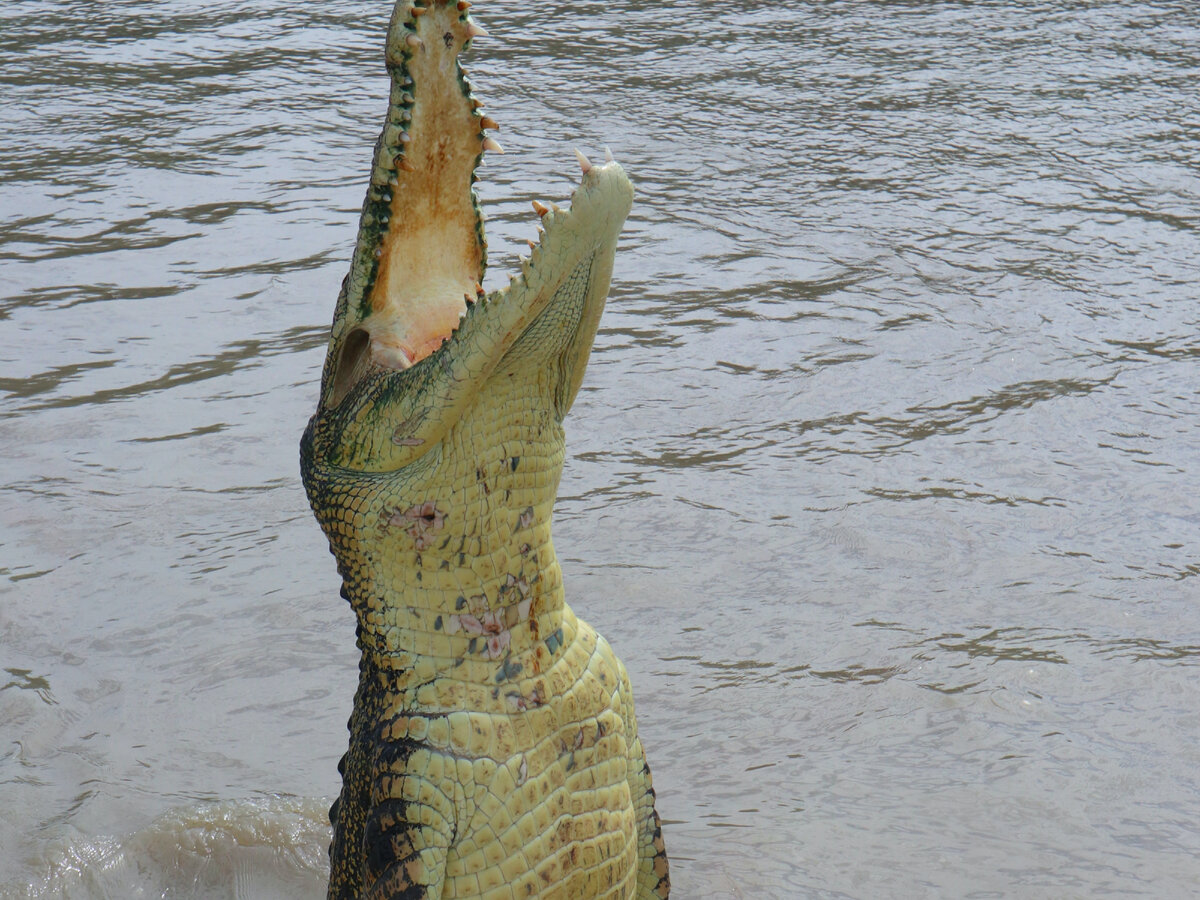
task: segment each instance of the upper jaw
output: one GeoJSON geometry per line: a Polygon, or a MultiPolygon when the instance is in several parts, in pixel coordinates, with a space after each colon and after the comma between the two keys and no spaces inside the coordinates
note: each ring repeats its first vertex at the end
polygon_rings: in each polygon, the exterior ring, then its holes
{"type": "MultiPolygon", "coordinates": [[[[482,114],[457,57],[473,38],[486,33],[468,16],[468,3],[449,0],[398,1],[389,24],[385,53],[391,84],[387,116],[376,146],[369,188],[363,207],[351,275],[333,329],[333,342],[367,354],[370,364],[402,369],[429,355],[453,331],[469,299],[476,298],[487,262],[482,217],[472,185],[484,149],[500,146],[485,135],[496,124],[482,114]],[[369,338],[365,345],[355,329],[363,330],[369,338]]],[[[335,403],[350,385],[344,374],[324,398],[335,403]]],[[[351,359],[341,367],[361,368],[361,360],[351,359]]]]}

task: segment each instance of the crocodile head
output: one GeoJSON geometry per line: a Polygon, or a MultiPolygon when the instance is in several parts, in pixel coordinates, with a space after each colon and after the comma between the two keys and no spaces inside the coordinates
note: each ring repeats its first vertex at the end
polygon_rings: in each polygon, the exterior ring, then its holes
{"type": "Polygon", "coordinates": [[[593,165],[579,153],[582,178],[567,211],[533,203],[541,222],[540,238],[506,288],[486,295],[481,287],[487,260],[483,220],[473,185],[484,151],[501,151],[487,131],[498,127],[481,109],[457,57],[484,30],[471,20],[465,0],[398,0],[389,25],[385,55],[391,83],[386,120],[378,141],[352,262],[336,306],[317,410],[307,440],[316,459],[355,471],[396,471],[435,447],[505,360],[507,376],[538,377],[545,360],[533,360],[523,369],[514,347],[531,328],[571,306],[554,324],[557,338],[567,337],[557,361],[556,405],[560,416],[566,412],[579,386],[608,287],[617,237],[631,204],[632,187],[609,153],[605,164],[593,165]]]}

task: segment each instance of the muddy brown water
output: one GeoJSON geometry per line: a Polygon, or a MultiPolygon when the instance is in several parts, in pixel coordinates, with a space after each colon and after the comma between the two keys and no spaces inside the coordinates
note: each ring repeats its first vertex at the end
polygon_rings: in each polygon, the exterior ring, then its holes
{"type": "MultiPolygon", "coordinates": [[[[506,149],[481,171],[496,287],[536,227],[530,200],[564,200],[575,179],[572,149],[611,146],[639,188],[587,381],[572,415],[555,533],[572,605],[606,634],[631,669],[679,898],[1188,897],[1200,893],[1200,109],[1200,9],[1183,2],[580,2],[567,7],[480,0],[474,11],[491,32],[467,59],[506,149]]],[[[283,4],[275,0],[7,0],[0,12],[0,886],[11,897],[315,898],[323,895],[327,797],[334,793],[355,677],[352,620],[298,481],[296,440],[312,408],[332,302],[346,268],[385,87],[379,46],[390,3],[283,4]]]]}

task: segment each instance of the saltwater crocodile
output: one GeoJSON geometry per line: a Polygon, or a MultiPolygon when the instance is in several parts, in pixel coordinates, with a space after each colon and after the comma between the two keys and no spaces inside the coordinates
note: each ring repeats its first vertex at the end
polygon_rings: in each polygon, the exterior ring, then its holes
{"type": "Polygon", "coordinates": [[[615,161],[594,166],[580,153],[582,178],[567,211],[534,203],[545,232],[507,288],[486,296],[480,285],[487,260],[482,219],[472,184],[484,150],[499,150],[456,57],[482,31],[470,18],[467,1],[398,0],[388,30],[385,56],[392,86],[350,269],[337,303],[317,410],[301,441],[302,475],[312,507],[330,543],[356,620],[361,672],[332,820],[330,898],[653,898],[669,894],[668,866],[625,669],[606,642],[567,606],[549,524],[565,454],[562,421],[578,391],[608,289],[617,237],[631,204],[632,187],[615,161]]]}

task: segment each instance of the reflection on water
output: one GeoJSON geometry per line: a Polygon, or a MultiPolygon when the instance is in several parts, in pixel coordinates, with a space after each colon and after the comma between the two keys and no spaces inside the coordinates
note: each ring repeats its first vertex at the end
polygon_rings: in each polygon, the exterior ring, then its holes
{"type": "MultiPolygon", "coordinates": [[[[475,8],[491,33],[468,63],[509,153],[487,160],[479,188],[489,215],[490,287],[500,285],[537,225],[529,201],[566,198],[576,175],[571,148],[611,145],[639,188],[590,370],[571,421],[556,538],[573,604],[610,638],[632,671],[679,897],[1189,896],[1200,879],[1200,715],[1198,335],[1200,13],[1187,2],[810,3],[763,6],[621,2],[549,9],[491,0],[475,8]]],[[[349,253],[385,85],[380,50],[387,0],[354,0],[331,10],[246,0],[53,3],[21,0],[0,5],[0,776],[0,880],[15,897],[320,897],[327,836],[324,797],[335,793],[356,666],[350,615],[298,484],[295,442],[313,406],[326,326],[349,253]]]]}

